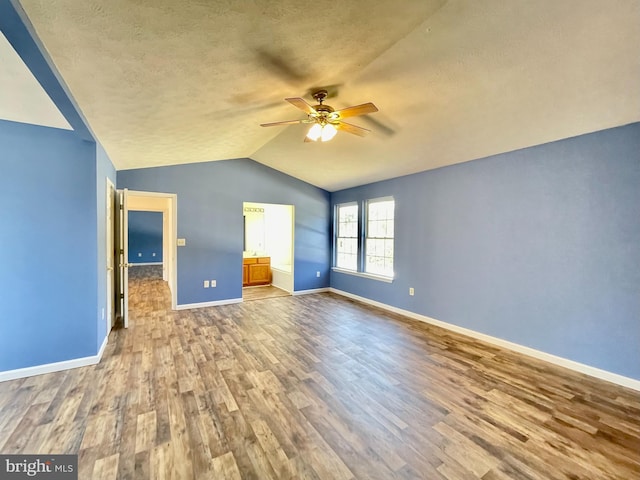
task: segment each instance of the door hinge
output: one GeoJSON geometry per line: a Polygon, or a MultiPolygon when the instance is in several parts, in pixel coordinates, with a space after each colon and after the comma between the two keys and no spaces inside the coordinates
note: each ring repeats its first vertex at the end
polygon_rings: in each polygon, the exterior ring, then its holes
{"type": "Polygon", "coordinates": [[[124,208],[124,207],[121,203],[119,206],[120,211],[121,210],[125,209],[124,208]]]}
{"type": "Polygon", "coordinates": [[[122,293],[120,293],[119,296],[120,299],[124,299],[124,294],[122,293]]]}
{"type": "Polygon", "coordinates": [[[124,250],[122,249],[120,249],[120,254],[124,254],[124,250]]]}

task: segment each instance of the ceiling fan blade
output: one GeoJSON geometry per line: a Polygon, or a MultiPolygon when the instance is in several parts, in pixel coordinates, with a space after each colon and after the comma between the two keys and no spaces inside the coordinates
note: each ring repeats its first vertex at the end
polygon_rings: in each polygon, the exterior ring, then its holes
{"type": "Polygon", "coordinates": [[[288,125],[298,124],[302,123],[306,123],[307,119],[302,119],[304,120],[293,120],[287,121],[275,122],[260,124],[260,126],[265,127],[275,126],[288,125]]]}
{"type": "Polygon", "coordinates": [[[372,132],[368,129],[364,128],[348,123],[344,122],[340,122],[333,125],[338,129],[349,133],[363,137],[372,132]]]}
{"type": "Polygon", "coordinates": [[[306,113],[310,115],[318,115],[318,112],[309,104],[302,98],[298,97],[292,98],[286,98],[285,100],[306,113]]]}
{"type": "Polygon", "coordinates": [[[370,102],[363,104],[359,105],[350,107],[334,112],[334,115],[337,115],[340,119],[371,113],[377,112],[378,108],[372,103],[370,102]]]}

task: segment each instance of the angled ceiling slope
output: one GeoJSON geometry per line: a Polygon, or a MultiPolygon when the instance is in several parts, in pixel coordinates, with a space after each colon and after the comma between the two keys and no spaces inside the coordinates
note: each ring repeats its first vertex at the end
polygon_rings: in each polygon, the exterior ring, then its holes
{"type": "Polygon", "coordinates": [[[319,0],[311,6],[296,0],[242,2],[149,0],[84,0],[21,0],[38,35],[98,137],[118,169],[248,157],[330,191],[461,162],[638,121],[640,117],[640,58],[636,50],[640,42],[640,3],[635,0],[541,0],[521,2],[458,0],[356,0],[345,2],[319,0]],[[299,112],[282,100],[286,97],[308,96],[313,87],[328,87],[332,96],[326,101],[336,109],[372,100],[381,111],[353,122],[374,131],[366,139],[341,134],[328,143],[303,143],[304,124],[275,129],[260,129],[259,123],[295,119],[299,112]]]}
{"type": "Polygon", "coordinates": [[[2,101],[7,119],[73,130],[78,137],[84,140],[92,142],[96,139],[63,80],[36,34],[29,20],[17,0],[0,0],[0,32],[6,41],[3,51],[6,68],[3,72],[3,83],[8,88],[1,90],[6,94],[2,101]]]}
{"type": "Polygon", "coordinates": [[[9,92],[0,103],[0,119],[18,122],[71,130],[72,128],[14,49],[4,35],[0,31],[0,63],[2,67],[0,71],[0,91],[9,92]]]}

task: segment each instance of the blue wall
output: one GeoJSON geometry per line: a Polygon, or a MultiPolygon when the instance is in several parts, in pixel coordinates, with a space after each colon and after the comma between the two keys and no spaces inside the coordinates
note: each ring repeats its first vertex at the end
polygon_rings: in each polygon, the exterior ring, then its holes
{"type": "Polygon", "coordinates": [[[395,279],[392,284],[331,272],[331,287],[632,378],[640,380],[640,124],[634,124],[431,171],[332,193],[332,204],[389,195],[396,197],[395,279]],[[408,296],[408,287],[415,287],[415,297],[408,296]]]}
{"type": "Polygon", "coordinates": [[[241,298],[242,292],[243,201],[295,205],[295,291],[327,287],[329,278],[330,252],[330,221],[329,194],[325,191],[247,159],[232,160],[123,171],[118,171],[118,188],[178,194],[178,238],[186,238],[186,247],[178,247],[178,305],[241,298]],[[217,288],[203,289],[203,280],[217,279],[217,288]],[[321,271],[321,278],[316,278],[316,271],[321,271]]]}
{"type": "Polygon", "coordinates": [[[0,234],[0,301],[2,312],[0,319],[0,371],[9,370],[95,355],[97,334],[96,320],[97,290],[96,149],[94,143],[79,140],[75,132],[4,121],[0,121],[0,202],[3,206],[0,234]]]}
{"type": "Polygon", "coordinates": [[[128,216],[128,233],[129,263],[162,263],[163,233],[163,213],[150,211],[129,211],[128,216]]]}

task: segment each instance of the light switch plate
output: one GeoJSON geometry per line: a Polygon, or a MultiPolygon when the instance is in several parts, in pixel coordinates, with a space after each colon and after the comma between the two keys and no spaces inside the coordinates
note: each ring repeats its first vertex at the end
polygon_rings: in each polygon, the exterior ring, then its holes
{"type": "Polygon", "coordinates": [[[177,246],[186,246],[186,239],[182,238],[178,238],[177,241],[177,246]]]}

